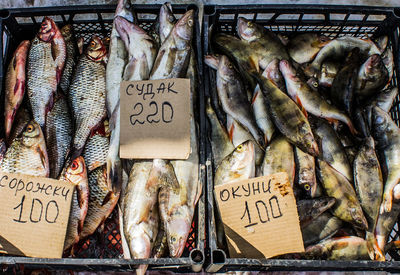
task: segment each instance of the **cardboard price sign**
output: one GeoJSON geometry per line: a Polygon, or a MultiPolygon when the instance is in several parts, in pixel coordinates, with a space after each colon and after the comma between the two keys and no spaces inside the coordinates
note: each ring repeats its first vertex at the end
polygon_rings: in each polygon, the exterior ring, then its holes
{"type": "Polygon", "coordinates": [[[304,249],[302,237],[294,194],[289,182],[287,173],[278,173],[272,175],[226,183],[215,187],[214,191],[227,239],[230,256],[234,258],[240,257],[251,258],[267,258],[288,253],[304,252],[304,249]]]}
{"type": "Polygon", "coordinates": [[[125,81],[121,83],[120,92],[121,124],[120,147],[120,158],[151,159],[157,158],[168,159],[187,159],[190,153],[190,79],[164,79],[160,80],[134,81],[132,82],[125,81]]]}
{"type": "Polygon", "coordinates": [[[15,255],[49,258],[61,258],[68,224],[71,201],[74,190],[74,185],[66,181],[60,181],[52,179],[8,173],[0,173],[0,252],[15,255]]]}

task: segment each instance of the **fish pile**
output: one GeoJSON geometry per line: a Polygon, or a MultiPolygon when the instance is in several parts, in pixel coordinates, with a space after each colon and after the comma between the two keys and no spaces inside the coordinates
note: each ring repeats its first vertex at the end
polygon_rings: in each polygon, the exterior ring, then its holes
{"type": "MultiPolygon", "coordinates": [[[[106,69],[106,105],[111,129],[110,148],[106,157],[107,167],[107,176],[111,182],[122,182],[122,191],[120,203],[120,225],[124,247],[124,257],[129,258],[140,259],[153,257],[157,258],[169,256],[176,258],[182,256],[191,227],[196,204],[201,194],[201,185],[198,174],[199,158],[198,160],[197,126],[194,114],[194,105],[198,80],[196,56],[192,46],[192,41],[195,16],[193,9],[188,11],[177,21],[169,3],[162,5],[158,16],[148,33],[140,27],[128,1],[120,0],[116,10],[110,39],[108,63],[106,69]],[[121,81],[136,81],[169,78],[191,78],[191,152],[188,160],[173,160],[169,161],[160,159],[148,160],[119,160],[120,113],[119,90],[121,81]]],[[[137,274],[145,274],[148,265],[142,265],[136,270],[137,274]]]]}
{"type": "MultiPolygon", "coordinates": [[[[398,156],[400,152],[400,130],[388,113],[398,92],[396,87],[391,86],[394,68],[393,56],[386,35],[374,41],[350,36],[344,36],[332,39],[318,33],[297,33],[287,39],[268,30],[261,25],[240,17],[237,21],[237,37],[223,33],[210,33],[211,54],[205,56],[205,62],[215,73],[216,87],[211,87],[206,109],[209,122],[209,137],[212,148],[214,171],[214,186],[234,180],[240,180],[281,172],[287,173],[296,198],[302,233],[306,252],[299,256],[308,259],[352,260],[358,259],[385,260],[386,251],[394,244],[388,243],[389,235],[400,213],[400,164],[398,156]]],[[[217,211],[217,240],[220,247],[225,248],[223,227],[217,211]]]]}
{"type": "Polygon", "coordinates": [[[22,41],[17,48],[8,66],[6,77],[4,110],[5,122],[5,136],[1,142],[0,171],[52,178],[71,182],[75,187],[64,247],[65,255],[73,255],[76,244],[95,232],[113,210],[118,201],[120,192],[113,187],[111,182],[107,180],[106,159],[109,148],[109,133],[106,109],[106,63],[107,51],[100,37],[93,36],[87,46],[79,53],[77,41],[71,25],[65,25],[60,29],[50,17],[44,17],[38,32],[31,41],[22,41]]]}
{"type": "MultiPolygon", "coordinates": [[[[0,171],[52,178],[70,182],[76,187],[73,196],[69,221],[64,248],[66,256],[74,256],[78,242],[85,239],[100,229],[120,200],[120,227],[128,248],[124,255],[132,258],[167,257],[180,257],[185,248],[196,206],[202,187],[198,177],[199,169],[197,127],[194,112],[198,81],[196,56],[192,43],[195,15],[193,10],[189,10],[178,19],[174,16],[170,2],[162,5],[159,15],[148,33],[140,27],[129,0],[119,0],[110,37],[101,38],[94,35],[86,46],[83,38],[75,36],[72,25],[65,25],[60,29],[51,18],[45,16],[38,32],[32,41],[24,40],[17,48],[8,66],[5,84],[5,136],[0,141],[0,171]],[[191,152],[188,160],[119,160],[120,119],[119,90],[121,81],[129,81],[168,78],[191,78],[191,152]]],[[[145,273],[147,266],[140,266],[138,274],[145,273]]]]}

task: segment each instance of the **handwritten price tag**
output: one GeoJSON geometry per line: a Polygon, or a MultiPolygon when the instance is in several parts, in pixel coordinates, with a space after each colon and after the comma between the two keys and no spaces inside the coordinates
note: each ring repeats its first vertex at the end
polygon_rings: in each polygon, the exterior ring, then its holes
{"type": "Polygon", "coordinates": [[[58,258],[62,257],[64,243],[71,204],[71,200],[74,190],[74,186],[68,182],[45,178],[8,173],[0,173],[0,252],[16,255],[22,255],[35,257],[58,258]]]}
{"type": "Polygon", "coordinates": [[[231,257],[261,258],[267,258],[288,253],[303,252],[304,248],[299,222],[295,198],[289,182],[287,173],[278,173],[272,175],[227,183],[215,187],[214,191],[220,213],[224,226],[225,234],[227,238],[229,251],[231,257]]]}
{"type": "Polygon", "coordinates": [[[189,111],[190,103],[190,79],[166,79],[162,80],[134,81],[130,82],[125,81],[121,83],[120,93],[121,123],[120,148],[120,158],[148,159],[160,158],[167,159],[187,159],[190,153],[190,115],[189,111]]]}

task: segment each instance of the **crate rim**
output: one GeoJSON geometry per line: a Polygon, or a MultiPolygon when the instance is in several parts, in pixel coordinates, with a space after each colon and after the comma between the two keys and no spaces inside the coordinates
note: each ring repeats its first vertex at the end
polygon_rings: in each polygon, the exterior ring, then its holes
{"type": "MultiPolygon", "coordinates": [[[[194,272],[201,272],[205,261],[205,221],[203,220],[205,215],[205,200],[206,194],[205,189],[206,185],[205,162],[206,157],[205,148],[205,136],[203,131],[198,133],[199,139],[199,180],[202,184],[202,194],[197,204],[197,227],[195,228],[196,240],[196,247],[192,249],[187,257],[173,258],[168,257],[156,259],[152,258],[147,259],[97,258],[48,258],[26,257],[4,255],[0,256],[0,264],[13,266],[21,264],[32,267],[49,267],[53,269],[67,269],[72,267],[79,270],[89,270],[97,266],[102,267],[102,271],[121,269],[126,269],[130,270],[140,265],[146,264],[150,265],[149,270],[168,269],[179,271],[180,267],[190,269],[194,272]]],[[[12,8],[0,9],[0,32],[3,33],[5,23],[16,17],[52,16],[73,15],[93,13],[98,15],[102,13],[114,13],[117,6],[116,4],[104,4],[102,5],[80,5],[25,8],[12,8]]],[[[201,25],[200,19],[196,16],[193,42],[196,46],[198,56],[197,58],[199,79],[201,79],[203,74],[202,68],[201,25]]],[[[137,14],[148,13],[158,14],[162,4],[132,4],[133,9],[137,14]]],[[[191,9],[195,10],[196,14],[199,12],[199,7],[195,4],[171,4],[175,14],[181,14],[191,9]]],[[[0,35],[0,91],[4,82],[6,70],[3,69],[3,52],[3,35],[0,35]]],[[[203,81],[199,81],[198,94],[200,108],[204,108],[204,90],[203,81]]],[[[204,128],[205,117],[199,116],[198,126],[204,128]]],[[[63,18],[63,23],[69,22],[63,18]]],[[[27,25],[34,25],[37,23],[34,22],[27,25]]]]}
{"type": "Polygon", "coordinates": [[[400,21],[400,7],[369,6],[361,5],[345,5],[323,4],[293,4],[289,5],[279,4],[271,4],[227,5],[213,5],[209,4],[204,6],[205,13],[204,14],[205,17],[216,15],[217,12],[221,14],[229,14],[233,12],[244,11],[242,12],[256,11],[257,13],[261,13],[271,11],[278,11],[281,13],[287,12],[303,14],[315,13],[320,14],[326,12],[342,13],[347,12],[351,12],[355,14],[371,13],[378,14],[391,14],[400,21]]]}
{"type": "MultiPolygon", "coordinates": [[[[348,261],[341,260],[337,261],[329,260],[305,260],[283,259],[258,259],[236,258],[228,258],[224,250],[220,249],[216,246],[216,234],[214,218],[214,208],[213,204],[214,198],[213,186],[212,186],[214,174],[212,163],[211,143],[207,143],[207,151],[207,214],[212,218],[208,217],[207,256],[205,266],[205,271],[213,273],[218,272],[226,272],[234,270],[242,270],[263,271],[267,270],[288,271],[377,271],[400,271],[400,261],[387,261],[383,262],[362,260],[348,261]]],[[[351,5],[293,4],[289,5],[277,4],[251,4],[249,5],[205,5],[204,8],[202,44],[204,54],[208,54],[209,49],[208,40],[208,32],[213,23],[212,19],[218,18],[217,23],[219,20],[218,16],[229,14],[234,16],[234,18],[224,19],[224,22],[230,22],[238,18],[238,14],[245,14],[250,15],[266,13],[285,14],[319,14],[324,15],[324,19],[304,20],[301,23],[322,24],[331,22],[329,14],[350,14],[373,15],[386,15],[387,17],[378,23],[386,21],[400,29],[400,7],[366,6],[351,5]]],[[[205,80],[205,87],[210,88],[211,79],[209,73],[211,70],[204,64],[203,69],[205,80]]],[[[271,25],[288,24],[296,22],[296,19],[288,20],[276,20],[270,21],[271,25]]],[[[398,57],[395,61],[395,67],[400,68],[400,49],[399,47],[398,57]]],[[[396,75],[399,81],[400,75],[396,75]]]]}
{"type": "MultiPolygon", "coordinates": [[[[0,19],[7,20],[13,13],[13,15],[22,17],[39,16],[50,14],[55,12],[59,15],[66,13],[75,13],[79,14],[86,13],[96,13],[109,12],[114,13],[117,6],[116,4],[103,4],[101,5],[82,5],[60,6],[30,7],[32,8],[8,8],[0,9],[0,19]]],[[[133,10],[140,10],[140,13],[149,12],[158,13],[160,8],[163,4],[154,4],[150,5],[146,4],[132,4],[133,10]]],[[[179,11],[183,11],[187,10],[192,9],[198,10],[198,6],[194,4],[172,4],[174,12],[179,11]]]]}

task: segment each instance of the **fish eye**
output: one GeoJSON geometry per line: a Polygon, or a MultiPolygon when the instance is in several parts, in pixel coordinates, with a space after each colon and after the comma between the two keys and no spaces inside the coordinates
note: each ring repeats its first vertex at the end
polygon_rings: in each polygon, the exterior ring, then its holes
{"type": "Polygon", "coordinates": [[[34,126],[31,124],[30,123],[27,127],[27,129],[26,129],[28,133],[30,133],[34,131],[34,126]]]}
{"type": "Polygon", "coordinates": [[[92,41],[91,41],[90,45],[91,47],[95,47],[96,46],[96,42],[92,41]]]}
{"type": "Polygon", "coordinates": [[[71,169],[74,170],[78,169],[79,165],[77,161],[75,160],[74,160],[71,165],[71,169]]]}
{"type": "Polygon", "coordinates": [[[173,22],[174,20],[174,16],[170,15],[168,18],[169,22],[173,22]]]}
{"type": "Polygon", "coordinates": [[[318,83],[315,81],[312,83],[313,87],[317,88],[318,87],[318,83]]]}
{"type": "Polygon", "coordinates": [[[304,187],[305,190],[308,191],[311,189],[310,185],[309,184],[305,184],[304,187]]]}
{"type": "Polygon", "coordinates": [[[188,20],[188,25],[191,26],[193,25],[193,20],[191,19],[188,20]]]}
{"type": "Polygon", "coordinates": [[[239,152],[243,150],[243,145],[238,145],[237,149],[239,152]]]}
{"type": "Polygon", "coordinates": [[[379,124],[383,124],[384,122],[384,118],[380,116],[379,115],[376,119],[376,123],[379,124]]]}

